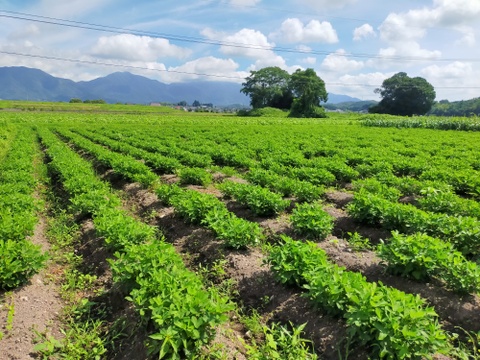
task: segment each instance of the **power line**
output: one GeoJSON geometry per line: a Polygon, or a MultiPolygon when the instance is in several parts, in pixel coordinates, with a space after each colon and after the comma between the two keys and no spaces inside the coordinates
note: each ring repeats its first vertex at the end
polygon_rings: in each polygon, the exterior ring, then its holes
{"type": "Polygon", "coordinates": [[[160,72],[173,73],[208,77],[223,78],[237,80],[244,80],[244,77],[236,77],[224,75],[207,74],[201,73],[188,72],[166,69],[153,69],[148,67],[131,65],[125,64],[112,63],[94,60],[89,60],[73,59],[57,57],[42,55],[30,54],[18,53],[16,52],[0,51],[1,54],[26,57],[68,62],[84,64],[116,67],[133,69],[142,70],[146,70],[160,72]]]}
{"type": "Polygon", "coordinates": [[[238,48],[280,52],[289,53],[296,53],[314,55],[330,55],[342,57],[364,58],[399,61],[424,61],[447,62],[457,61],[480,62],[480,58],[429,58],[414,56],[391,56],[362,53],[333,53],[329,51],[311,49],[305,50],[294,48],[290,48],[233,42],[213,39],[209,39],[194,37],[132,29],[102,25],[84,22],[74,21],[11,11],[0,10],[0,17],[10,18],[12,19],[36,22],[53,25],[84,29],[105,32],[121,34],[129,34],[142,36],[159,37],[172,41],[213,45],[238,48]]]}
{"type": "MultiPolygon", "coordinates": [[[[148,67],[114,63],[106,62],[95,60],[89,60],[73,59],[49,56],[33,54],[28,54],[4,51],[0,51],[0,54],[33,58],[37,58],[49,60],[60,61],[83,64],[104,66],[113,67],[125,68],[139,70],[145,70],[166,73],[172,73],[186,75],[205,77],[220,78],[241,81],[246,79],[243,77],[239,77],[224,75],[207,74],[167,69],[153,69],[148,67]]],[[[373,87],[377,88],[383,85],[351,83],[341,83],[331,82],[325,84],[329,86],[360,87],[373,87]]],[[[463,86],[459,87],[455,86],[437,86],[436,89],[480,89],[480,86],[463,86]]],[[[413,85],[414,86],[399,86],[402,87],[417,87],[413,85]]]]}

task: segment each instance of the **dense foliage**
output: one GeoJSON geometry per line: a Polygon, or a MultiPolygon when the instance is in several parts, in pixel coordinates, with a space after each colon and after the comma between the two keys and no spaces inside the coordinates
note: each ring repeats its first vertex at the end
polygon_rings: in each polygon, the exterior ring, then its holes
{"type": "Polygon", "coordinates": [[[468,117],[475,116],[480,116],[480,97],[474,99],[458,101],[449,102],[448,100],[442,100],[435,103],[429,113],[429,115],[442,116],[464,116],[468,117]]]}
{"type": "Polygon", "coordinates": [[[431,108],[434,102],[436,94],[433,86],[424,79],[420,77],[416,77],[412,78],[408,77],[406,73],[401,72],[383,81],[381,88],[376,89],[375,92],[381,94],[382,100],[378,104],[370,108],[368,112],[407,116],[426,114],[431,108]]]}
{"type": "Polygon", "coordinates": [[[253,116],[259,116],[259,109],[267,107],[286,110],[290,110],[289,117],[308,118],[321,118],[326,117],[324,110],[320,105],[320,101],[327,102],[328,96],[324,81],[318,76],[314,70],[310,68],[305,70],[298,69],[291,75],[278,67],[267,67],[256,71],[251,71],[245,82],[242,85],[241,91],[250,97],[253,110],[249,113],[253,116]]]}

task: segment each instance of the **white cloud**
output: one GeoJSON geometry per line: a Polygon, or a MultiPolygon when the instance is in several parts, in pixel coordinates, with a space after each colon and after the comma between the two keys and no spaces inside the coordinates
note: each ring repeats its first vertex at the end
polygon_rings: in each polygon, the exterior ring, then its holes
{"type": "Polygon", "coordinates": [[[131,61],[139,60],[150,61],[166,57],[185,58],[190,54],[190,50],[173,45],[166,39],[160,38],[154,38],[146,36],[138,36],[130,34],[122,34],[111,36],[103,36],[99,38],[92,50],[92,54],[102,57],[114,59],[133,60],[131,61]]]}
{"type": "Polygon", "coordinates": [[[297,46],[296,45],[296,49],[300,52],[305,53],[310,53],[312,50],[313,49],[305,45],[301,44],[297,46]]]}
{"type": "Polygon", "coordinates": [[[433,65],[428,66],[421,70],[421,74],[429,78],[444,79],[442,80],[457,79],[455,80],[464,79],[472,75],[473,75],[473,71],[472,64],[458,61],[456,61],[451,63],[444,66],[433,65]]]}
{"type": "Polygon", "coordinates": [[[321,65],[321,69],[327,71],[343,74],[351,71],[355,71],[359,70],[364,67],[364,63],[360,61],[353,60],[349,60],[346,55],[346,51],[342,49],[338,49],[335,53],[332,53],[326,56],[321,65]]]}
{"type": "Polygon", "coordinates": [[[432,15],[436,20],[438,25],[445,26],[453,26],[465,24],[472,22],[477,22],[480,15],[480,1],[476,0],[434,0],[435,7],[432,10],[432,15]]]}
{"type": "Polygon", "coordinates": [[[334,1],[328,0],[301,0],[301,2],[314,9],[324,11],[325,9],[338,8],[342,8],[348,5],[353,4],[358,1],[356,0],[338,0],[334,1]]]}
{"type": "Polygon", "coordinates": [[[367,37],[371,36],[375,37],[376,35],[375,31],[371,25],[366,23],[361,26],[354,29],[353,36],[353,40],[357,41],[367,37]]]}
{"type": "Polygon", "coordinates": [[[313,65],[316,64],[317,59],[314,57],[307,57],[303,59],[302,58],[302,62],[309,65],[313,65]]]}
{"type": "Polygon", "coordinates": [[[327,80],[327,91],[339,94],[345,94],[367,100],[368,99],[378,99],[378,95],[374,93],[375,88],[379,87],[385,79],[394,75],[394,73],[371,72],[373,73],[363,73],[355,75],[346,74],[338,78],[337,77],[327,80]]]}
{"type": "Polygon", "coordinates": [[[302,42],[307,43],[317,42],[324,43],[335,43],[339,41],[337,34],[330,23],[326,21],[320,22],[317,20],[312,20],[307,24],[304,25],[302,21],[297,18],[289,18],[283,22],[280,29],[270,35],[272,38],[281,40],[283,42],[294,43],[298,43],[302,42]]]}
{"type": "Polygon", "coordinates": [[[476,38],[474,29],[472,27],[468,26],[460,26],[456,28],[457,31],[463,34],[462,37],[455,43],[462,45],[466,45],[470,47],[474,46],[476,42],[476,38]]]}
{"type": "Polygon", "coordinates": [[[473,36],[474,38],[473,30],[466,25],[477,22],[480,15],[480,1],[476,0],[458,0],[454,1],[448,0],[433,0],[433,7],[427,7],[411,10],[407,12],[398,14],[394,13],[389,14],[380,27],[381,39],[391,42],[397,42],[407,40],[417,40],[421,38],[425,35],[428,28],[439,27],[445,27],[454,29],[462,33],[464,38],[469,38],[470,43],[473,36]]]}
{"type": "Polygon", "coordinates": [[[275,45],[274,43],[270,43],[265,35],[259,31],[251,29],[245,28],[233,34],[227,34],[215,31],[209,28],[206,28],[200,33],[204,36],[212,40],[217,40],[223,43],[233,45],[235,46],[230,46],[222,45],[219,50],[224,54],[231,56],[236,56],[245,57],[253,59],[268,59],[274,57],[275,55],[272,50],[275,45]]]}
{"type": "Polygon", "coordinates": [[[176,67],[169,67],[168,70],[170,72],[162,75],[165,82],[176,82],[197,79],[204,79],[206,78],[200,74],[207,74],[212,76],[208,78],[208,80],[229,81],[233,81],[242,82],[249,73],[247,72],[237,71],[239,64],[231,59],[223,59],[210,56],[207,57],[199,58],[176,67]]]}
{"type": "Polygon", "coordinates": [[[456,61],[442,66],[436,64],[425,67],[420,71],[420,75],[432,84],[435,88],[437,95],[437,99],[441,99],[458,100],[478,97],[478,78],[480,78],[480,70],[467,62],[456,61]]]}
{"type": "MultiPolygon", "coordinates": [[[[414,59],[419,60],[421,59],[428,60],[439,58],[441,56],[441,52],[437,50],[430,50],[422,49],[418,43],[414,41],[403,41],[405,42],[395,44],[393,47],[383,48],[379,50],[379,56],[386,58],[405,58],[405,57],[414,59]]],[[[389,61],[393,59],[381,59],[389,61]]]]}

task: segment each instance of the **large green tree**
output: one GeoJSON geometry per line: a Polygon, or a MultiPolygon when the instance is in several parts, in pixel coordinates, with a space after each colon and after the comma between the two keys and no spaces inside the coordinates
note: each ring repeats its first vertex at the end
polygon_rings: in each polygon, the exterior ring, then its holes
{"type": "Polygon", "coordinates": [[[326,117],[324,110],[320,105],[321,100],[325,102],[328,100],[328,94],[325,87],[325,83],[316,73],[313,69],[309,68],[305,70],[298,69],[291,75],[290,82],[290,87],[293,93],[294,99],[291,110],[290,117],[326,117]]]}
{"type": "Polygon", "coordinates": [[[409,78],[405,72],[401,72],[383,81],[381,88],[375,89],[375,93],[379,93],[383,99],[377,104],[369,109],[369,113],[384,113],[396,115],[410,116],[415,115],[424,115],[429,111],[434,103],[436,94],[433,86],[423,78],[419,77],[409,78]]]}
{"type": "Polygon", "coordinates": [[[289,86],[290,75],[284,70],[278,67],[267,67],[256,71],[251,71],[249,76],[244,80],[246,80],[242,85],[241,91],[251,98],[250,105],[255,109],[266,107],[273,107],[283,109],[290,109],[293,99],[289,86]]]}

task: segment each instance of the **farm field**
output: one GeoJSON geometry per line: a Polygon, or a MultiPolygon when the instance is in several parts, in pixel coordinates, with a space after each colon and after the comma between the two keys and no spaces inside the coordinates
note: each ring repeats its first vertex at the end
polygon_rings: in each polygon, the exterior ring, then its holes
{"type": "MultiPolygon", "coordinates": [[[[225,115],[178,113],[130,113],[112,107],[97,112],[16,111],[0,112],[0,295],[0,349],[6,348],[11,359],[19,350],[48,358],[151,359],[363,359],[374,358],[407,359],[434,358],[476,359],[480,354],[480,135],[475,120],[455,119],[456,126],[441,118],[427,120],[332,113],[327,119],[247,118],[225,115]],[[49,319],[51,325],[41,329],[18,345],[18,330],[22,304],[33,299],[18,293],[41,283],[52,287],[65,306],[49,319]],[[51,244],[46,247],[37,242],[40,238],[51,244]]],[[[48,303],[37,311],[49,313],[48,303]]]]}

